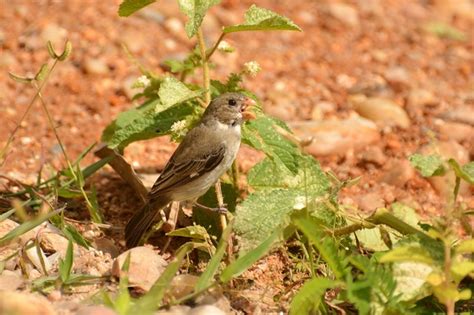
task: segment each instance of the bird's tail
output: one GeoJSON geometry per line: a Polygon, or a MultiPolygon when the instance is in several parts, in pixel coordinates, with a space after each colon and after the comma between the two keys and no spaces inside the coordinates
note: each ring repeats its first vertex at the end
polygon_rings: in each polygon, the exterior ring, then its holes
{"type": "Polygon", "coordinates": [[[125,228],[125,233],[126,247],[130,248],[138,246],[140,241],[145,233],[150,229],[154,222],[156,217],[160,211],[157,211],[167,204],[146,203],[139,211],[134,214],[127,224],[125,228]]]}

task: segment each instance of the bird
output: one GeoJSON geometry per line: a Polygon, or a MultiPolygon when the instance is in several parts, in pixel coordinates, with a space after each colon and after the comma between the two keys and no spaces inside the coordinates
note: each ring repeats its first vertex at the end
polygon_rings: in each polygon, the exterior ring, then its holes
{"type": "Polygon", "coordinates": [[[151,227],[158,216],[160,210],[167,206],[172,201],[194,200],[206,193],[230,167],[235,159],[241,143],[241,127],[244,121],[256,118],[250,109],[255,105],[255,101],[241,93],[231,92],[219,95],[210,102],[197,125],[188,132],[172,155],[154,184],[148,194],[146,203],[131,217],[125,228],[125,236],[126,246],[130,248],[138,246],[143,236],[151,227]]]}

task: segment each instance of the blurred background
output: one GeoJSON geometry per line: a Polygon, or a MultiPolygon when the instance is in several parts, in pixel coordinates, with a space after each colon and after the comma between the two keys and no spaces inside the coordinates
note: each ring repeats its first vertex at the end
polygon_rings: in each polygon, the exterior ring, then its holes
{"type": "MultiPolygon", "coordinates": [[[[217,53],[213,58],[212,78],[222,78],[241,69],[246,62],[257,61],[263,70],[255,77],[248,79],[245,84],[260,97],[266,113],[288,122],[298,136],[315,140],[305,149],[319,160],[325,170],[331,170],[342,179],[362,176],[360,184],[344,190],[341,196],[343,203],[368,211],[395,201],[403,201],[427,216],[437,214],[451,184],[448,179],[427,181],[414,172],[406,159],[411,153],[436,151],[447,157],[455,157],[462,165],[474,157],[474,97],[473,48],[474,2],[469,0],[430,0],[278,1],[263,0],[243,1],[228,0],[211,10],[204,21],[204,29],[210,45],[216,40],[223,25],[237,24],[243,20],[243,12],[253,3],[290,17],[304,32],[263,32],[232,34],[225,39],[237,50],[232,54],[217,53]]],[[[175,1],[161,0],[129,18],[121,18],[116,14],[120,1],[60,0],[0,0],[0,147],[4,146],[9,135],[19,121],[34,93],[33,89],[9,79],[8,71],[21,75],[32,74],[49,58],[45,44],[50,39],[59,52],[67,38],[73,43],[72,56],[55,70],[44,92],[44,96],[69,154],[73,159],[93,142],[99,141],[102,130],[120,112],[133,106],[132,96],[139,91],[130,87],[140,75],[139,69],[123,49],[124,44],[136,60],[152,71],[161,73],[164,59],[181,59],[195,43],[187,39],[184,30],[185,17],[179,11],[175,1]]],[[[7,159],[0,172],[25,182],[34,182],[41,164],[60,169],[65,162],[38,102],[20,127],[7,159]]],[[[148,172],[160,171],[175,146],[167,137],[130,145],[124,154],[136,169],[148,172]]],[[[248,149],[242,149],[238,163],[244,172],[261,157],[248,149]]],[[[474,208],[472,187],[461,187],[464,200],[474,208]]]]}

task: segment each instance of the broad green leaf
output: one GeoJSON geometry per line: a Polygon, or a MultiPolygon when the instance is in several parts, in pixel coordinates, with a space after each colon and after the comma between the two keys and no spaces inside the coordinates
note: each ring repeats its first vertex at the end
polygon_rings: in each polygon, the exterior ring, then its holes
{"type": "Polygon", "coordinates": [[[305,284],[301,287],[293,298],[290,305],[290,315],[309,314],[316,314],[319,306],[320,306],[323,300],[323,297],[327,289],[332,288],[338,285],[338,282],[330,279],[317,277],[305,282],[305,284]]]}
{"type": "Polygon", "coordinates": [[[471,162],[461,167],[457,162],[457,161],[453,159],[449,159],[448,162],[454,171],[457,177],[458,177],[473,185],[474,185],[474,162],[471,162]]]}
{"type": "Polygon", "coordinates": [[[451,272],[453,276],[455,282],[458,283],[463,279],[469,274],[474,273],[474,262],[470,261],[460,261],[458,262],[454,262],[451,267],[451,272]]]}
{"type": "Polygon", "coordinates": [[[224,27],[223,32],[228,33],[246,31],[265,31],[280,30],[301,31],[301,28],[294,23],[293,21],[270,10],[258,7],[256,5],[252,5],[245,13],[245,22],[239,25],[229,26],[224,27]]]}
{"type": "Polygon", "coordinates": [[[281,227],[277,227],[279,228],[274,229],[272,234],[266,239],[257,246],[240,257],[225,268],[222,272],[220,276],[220,280],[224,283],[226,283],[231,280],[231,279],[240,275],[253,265],[257,261],[269,252],[275,244],[281,237],[282,231],[281,227]]]}
{"type": "Polygon", "coordinates": [[[295,174],[298,170],[297,159],[302,155],[296,145],[278,133],[275,128],[282,128],[288,130],[286,125],[281,121],[265,116],[261,116],[256,119],[248,122],[244,125],[242,138],[242,142],[260,151],[263,151],[279,167],[288,169],[295,174]]]}
{"type": "Polygon", "coordinates": [[[197,225],[191,225],[193,226],[189,226],[171,231],[171,232],[167,233],[167,236],[172,236],[176,237],[176,236],[189,238],[203,240],[210,239],[210,237],[205,228],[201,226],[197,225]]]}
{"type": "Polygon", "coordinates": [[[419,154],[414,154],[409,157],[409,160],[413,167],[417,169],[424,177],[439,176],[444,175],[446,170],[443,164],[442,158],[438,155],[427,155],[427,156],[419,154]]]}
{"type": "Polygon", "coordinates": [[[342,279],[346,273],[346,268],[345,255],[341,252],[339,252],[336,244],[332,238],[322,233],[320,224],[312,217],[306,217],[303,215],[294,215],[292,218],[292,222],[306,237],[317,249],[321,257],[331,269],[337,279],[342,279]]]}
{"type": "Polygon", "coordinates": [[[185,30],[189,38],[192,38],[197,32],[201,24],[208,9],[213,6],[220,3],[220,0],[178,0],[179,5],[180,9],[184,14],[188,16],[188,21],[185,26],[185,30]]]}
{"type": "Polygon", "coordinates": [[[118,12],[119,16],[124,17],[130,16],[130,15],[148,5],[156,1],[157,0],[125,0],[120,4],[118,12]]]}
{"type": "Polygon", "coordinates": [[[396,289],[396,293],[399,294],[402,301],[417,301],[431,294],[430,286],[425,280],[434,269],[424,263],[414,262],[398,262],[393,264],[393,276],[397,283],[396,289]]]}
{"type": "Polygon", "coordinates": [[[463,240],[457,247],[456,245],[455,250],[456,254],[474,253],[474,239],[463,240]]]}
{"type": "Polygon", "coordinates": [[[289,170],[280,164],[280,166],[268,159],[261,162],[249,176],[249,183],[258,190],[252,194],[237,207],[235,230],[241,237],[243,251],[255,246],[269,235],[278,226],[283,223],[288,214],[295,209],[308,208],[316,216],[329,224],[334,223],[334,212],[328,209],[324,202],[328,200],[327,195],[330,187],[328,179],[321,170],[318,163],[311,156],[295,156],[294,163],[298,165],[297,174],[293,176],[289,170]]]}
{"type": "Polygon", "coordinates": [[[0,239],[0,247],[17,238],[49,219],[63,210],[61,209],[49,213],[45,215],[37,217],[31,220],[25,222],[18,226],[14,229],[10,231],[2,237],[0,239]]]}
{"type": "Polygon", "coordinates": [[[204,289],[212,283],[214,276],[218,270],[220,263],[225,253],[228,243],[229,238],[232,231],[233,226],[233,222],[232,220],[223,232],[216,251],[209,262],[205,271],[201,275],[198,280],[195,287],[195,291],[197,292],[204,289]]]}
{"type": "Polygon", "coordinates": [[[176,254],[174,259],[170,262],[159,278],[154,284],[148,293],[138,300],[132,310],[131,314],[150,314],[154,312],[158,307],[162,305],[162,301],[167,290],[170,286],[170,284],[180,267],[182,262],[188,253],[193,249],[192,244],[185,244],[179,248],[176,254]]]}
{"type": "Polygon", "coordinates": [[[174,105],[178,104],[196,97],[202,94],[202,91],[193,91],[188,88],[185,84],[173,77],[169,76],[163,80],[160,86],[158,93],[160,100],[160,104],[156,108],[157,111],[161,111],[165,110],[174,105]]]}
{"type": "Polygon", "coordinates": [[[73,242],[69,239],[68,246],[66,252],[65,259],[60,259],[59,264],[59,269],[60,277],[62,282],[65,283],[68,281],[72,270],[73,260],[73,242]]]}
{"type": "Polygon", "coordinates": [[[169,108],[158,113],[155,112],[155,106],[159,103],[159,99],[151,99],[138,108],[129,110],[120,114],[117,119],[107,126],[102,135],[102,141],[106,142],[109,147],[123,149],[129,144],[135,141],[148,139],[170,133],[170,129],[174,122],[186,119],[188,115],[193,114],[194,110],[193,106],[187,103],[183,103],[169,108]]]}
{"type": "Polygon", "coordinates": [[[397,247],[385,254],[380,258],[380,262],[384,263],[389,262],[417,262],[426,264],[432,266],[434,265],[434,261],[429,252],[424,248],[417,244],[410,245],[405,245],[397,247]]]}

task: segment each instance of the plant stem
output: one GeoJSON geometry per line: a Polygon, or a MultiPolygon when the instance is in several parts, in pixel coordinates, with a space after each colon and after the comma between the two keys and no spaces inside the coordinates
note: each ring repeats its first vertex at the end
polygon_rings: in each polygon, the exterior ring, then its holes
{"type": "MultiPolygon", "coordinates": [[[[444,248],[445,246],[444,255],[444,267],[445,279],[444,281],[445,287],[448,291],[449,290],[451,286],[451,246],[447,238],[444,241],[444,248]]],[[[448,315],[454,315],[455,313],[455,302],[450,296],[445,302],[446,310],[448,315]]]]}
{"type": "MultiPolygon", "coordinates": [[[[38,86],[35,83],[34,85],[37,90],[37,94],[48,119],[51,128],[55,136],[63,154],[69,169],[74,179],[78,184],[80,190],[85,200],[89,210],[93,222],[98,223],[102,223],[100,214],[92,209],[95,209],[83,187],[79,183],[79,178],[71,163],[64,146],[61,140],[54,124],[54,121],[49,111],[40,91],[38,86]]],[[[54,66],[57,62],[57,58],[53,65],[54,66]]]]}
{"type": "MultiPolygon", "coordinates": [[[[211,99],[210,86],[210,82],[209,67],[208,60],[211,54],[206,56],[206,48],[202,28],[200,28],[197,33],[198,43],[201,56],[203,72],[203,84],[206,91],[205,96],[206,107],[210,103],[211,99]]],[[[219,208],[224,208],[224,203],[220,181],[217,181],[215,188],[218,205],[219,208]]],[[[227,227],[227,222],[225,214],[220,214],[220,219],[222,231],[227,227]]]]}
{"type": "Polygon", "coordinates": [[[376,212],[366,219],[361,220],[361,222],[352,224],[344,227],[333,230],[330,233],[336,236],[344,235],[352,233],[361,229],[369,228],[373,228],[377,225],[383,224],[388,226],[394,229],[404,235],[420,233],[423,232],[419,230],[399,219],[392,214],[385,208],[379,208],[376,212]]]}
{"type": "Polygon", "coordinates": [[[223,39],[225,37],[226,33],[221,33],[220,37],[218,39],[209,52],[207,53],[206,57],[206,61],[210,59],[210,58],[216,50],[218,47],[218,46],[223,39]]]}
{"type": "Polygon", "coordinates": [[[0,152],[0,167],[3,166],[3,165],[6,160],[4,157],[15,135],[21,126],[21,124],[24,120],[31,109],[33,104],[35,103],[40,93],[44,87],[49,78],[50,75],[54,69],[58,61],[57,59],[56,59],[50,69],[37,89],[36,93],[28,105],[27,109],[26,110],[20,119],[20,120],[10,135],[4,147],[0,152]]]}
{"type": "Polygon", "coordinates": [[[210,83],[209,68],[208,59],[206,55],[206,49],[202,28],[200,28],[197,33],[198,43],[201,56],[203,72],[203,83],[205,91],[205,97],[206,107],[210,102],[211,98],[210,91],[210,83]]]}

